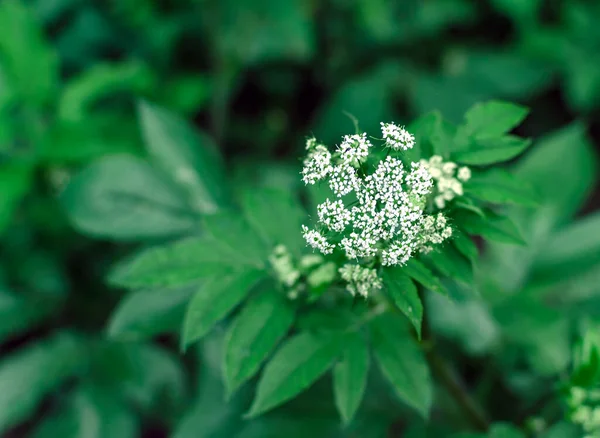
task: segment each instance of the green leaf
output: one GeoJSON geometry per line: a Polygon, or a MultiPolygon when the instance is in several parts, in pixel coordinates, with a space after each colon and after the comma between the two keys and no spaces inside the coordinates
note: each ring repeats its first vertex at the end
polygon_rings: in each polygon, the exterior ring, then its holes
{"type": "Polygon", "coordinates": [[[250,270],[233,273],[229,276],[212,278],[203,284],[193,297],[188,306],[183,325],[181,346],[185,348],[191,343],[201,338],[209,332],[215,324],[222,319],[247,296],[251,289],[264,275],[262,271],[250,270]]]}
{"type": "Polygon", "coordinates": [[[31,436],[35,438],[102,438],[106,437],[133,438],[139,436],[137,420],[133,412],[119,400],[96,389],[84,388],[79,390],[69,399],[67,403],[44,420],[31,436]]]}
{"type": "Polygon", "coordinates": [[[525,139],[510,135],[506,135],[498,138],[485,138],[476,140],[468,149],[458,151],[452,155],[452,159],[459,163],[470,165],[481,166],[493,164],[506,161],[516,157],[524,151],[531,144],[531,140],[525,139]]]}
{"type": "Polygon", "coordinates": [[[508,424],[497,423],[492,426],[489,433],[489,438],[525,438],[526,436],[524,433],[512,425],[508,424]]]}
{"type": "Polygon", "coordinates": [[[225,341],[225,349],[223,366],[227,393],[231,394],[235,390],[258,371],[261,365],[288,331],[294,321],[294,311],[280,292],[268,290],[250,300],[230,326],[225,341]]]}
{"type": "Polygon", "coordinates": [[[305,247],[305,243],[299,231],[303,222],[306,218],[305,212],[292,194],[280,190],[264,189],[246,191],[243,198],[243,211],[248,221],[270,248],[274,247],[279,244],[284,244],[294,255],[299,255],[305,247]]]}
{"type": "Polygon", "coordinates": [[[473,284],[473,273],[472,264],[452,245],[447,244],[442,247],[435,250],[427,254],[426,258],[431,261],[434,266],[445,276],[462,282],[468,285],[473,284]]]}
{"type": "Polygon", "coordinates": [[[256,232],[247,222],[236,213],[220,213],[204,218],[203,224],[207,232],[224,247],[229,249],[231,253],[237,253],[236,258],[241,260],[245,264],[263,267],[272,248],[268,247],[256,232]]]}
{"type": "Polygon", "coordinates": [[[514,222],[507,217],[500,216],[495,214],[490,211],[486,211],[486,218],[484,219],[476,214],[469,212],[463,210],[455,213],[455,220],[470,234],[482,236],[483,238],[499,242],[520,245],[525,245],[526,243],[521,235],[521,233],[514,222]]]}
{"type": "Polygon", "coordinates": [[[559,230],[548,239],[542,245],[534,263],[534,270],[543,272],[545,278],[549,276],[558,280],[573,277],[596,266],[600,261],[600,213],[596,213],[587,216],[559,230]]]}
{"type": "Polygon", "coordinates": [[[479,254],[478,248],[471,238],[465,233],[461,229],[454,228],[452,236],[452,242],[458,251],[466,257],[473,263],[477,261],[479,254]]]}
{"type": "Polygon", "coordinates": [[[500,204],[515,204],[533,207],[538,205],[539,201],[533,188],[525,181],[520,180],[512,174],[502,169],[495,169],[482,173],[476,173],[472,177],[464,186],[465,193],[483,201],[500,204]]]}
{"type": "Polygon", "coordinates": [[[424,157],[428,157],[434,154],[434,141],[435,134],[439,132],[441,123],[443,122],[441,115],[438,111],[433,111],[419,117],[407,126],[407,130],[415,136],[415,144],[413,148],[404,152],[407,160],[415,162],[424,157]]]}
{"type": "Polygon", "coordinates": [[[423,311],[423,306],[417,290],[416,286],[406,273],[405,268],[399,267],[382,270],[383,281],[387,291],[393,300],[395,304],[409,320],[416,330],[418,338],[421,339],[421,330],[423,311]]]}
{"type": "Polygon", "coordinates": [[[0,56],[10,76],[11,81],[26,101],[37,106],[41,106],[49,102],[58,87],[58,58],[53,49],[44,38],[41,24],[36,21],[31,9],[22,2],[15,0],[4,0],[0,5],[0,56]]]}
{"type": "Polygon", "coordinates": [[[138,107],[138,111],[146,146],[154,160],[168,173],[172,180],[178,183],[188,193],[190,205],[198,211],[204,213],[214,213],[220,207],[226,204],[227,198],[227,184],[224,174],[223,165],[214,145],[206,135],[197,132],[183,120],[166,110],[148,102],[142,101],[138,107]]]}
{"type": "Polygon", "coordinates": [[[4,342],[6,338],[12,335],[32,328],[39,324],[40,321],[49,316],[52,312],[56,310],[56,307],[47,302],[30,298],[23,297],[4,289],[0,284],[0,342],[4,342]]]}
{"type": "Polygon", "coordinates": [[[0,200],[0,236],[11,222],[13,217],[14,212],[18,206],[21,200],[30,188],[32,181],[32,169],[30,165],[15,163],[0,167],[0,193],[2,193],[0,200]]]}
{"type": "Polygon", "coordinates": [[[80,121],[85,120],[99,99],[108,99],[111,95],[126,93],[132,95],[139,94],[149,91],[155,85],[152,73],[145,65],[137,61],[126,61],[121,63],[111,64],[105,63],[93,65],[78,76],[70,80],[63,89],[58,104],[58,117],[63,121],[80,121]]]}
{"type": "Polygon", "coordinates": [[[39,404],[46,395],[58,387],[68,378],[75,374],[79,369],[82,363],[83,357],[80,347],[72,338],[62,335],[26,348],[4,358],[0,366],[0,431],[4,431],[8,428],[24,420],[30,415],[34,413],[39,404]],[[22,390],[25,383],[28,390],[22,390]]]}
{"type": "Polygon", "coordinates": [[[422,285],[426,288],[435,292],[445,294],[445,289],[438,277],[437,277],[422,263],[414,258],[409,260],[403,268],[404,272],[410,277],[422,285]]]}
{"type": "Polygon", "coordinates": [[[280,348],[272,359],[266,366],[258,385],[256,396],[247,416],[255,417],[289,400],[307,388],[331,367],[342,351],[344,344],[344,337],[340,335],[327,336],[323,335],[319,336],[304,332],[290,339],[280,348]]]}
{"type": "Polygon", "coordinates": [[[423,417],[427,418],[432,404],[433,396],[433,385],[425,357],[419,346],[406,329],[405,325],[395,315],[385,314],[371,321],[370,326],[375,357],[383,374],[393,387],[397,395],[406,403],[418,411],[423,417]]]}
{"type": "Polygon", "coordinates": [[[355,332],[346,338],[344,350],[343,354],[340,360],[333,368],[333,384],[335,400],[335,404],[344,424],[350,423],[362,401],[366,388],[369,365],[369,350],[364,338],[360,333],[355,332]]]}
{"type": "Polygon", "coordinates": [[[150,338],[159,334],[177,332],[185,313],[186,306],[195,291],[195,287],[188,286],[175,289],[166,289],[146,290],[131,292],[121,301],[111,316],[108,327],[108,335],[113,338],[132,339],[141,339],[150,338]]]}
{"type": "Polygon", "coordinates": [[[479,139],[495,137],[499,137],[507,133],[522,122],[529,112],[525,107],[511,103],[498,101],[490,101],[482,103],[478,103],[466,112],[465,117],[465,122],[466,128],[469,134],[479,139]]]}
{"type": "Polygon", "coordinates": [[[120,240],[140,240],[152,238],[165,238],[184,234],[193,230],[197,225],[197,220],[176,188],[166,181],[147,163],[134,157],[122,155],[102,158],[72,178],[62,195],[63,204],[70,219],[77,228],[92,235],[120,240]]]}
{"type": "Polygon", "coordinates": [[[116,286],[135,289],[140,288],[167,287],[184,285],[199,280],[227,274],[230,271],[244,267],[254,267],[258,269],[264,267],[264,262],[260,260],[247,258],[238,250],[233,242],[236,235],[232,233],[219,240],[207,235],[197,238],[187,238],[168,245],[160,246],[143,251],[129,260],[122,262],[115,267],[110,274],[110,282],[116,286]]]}

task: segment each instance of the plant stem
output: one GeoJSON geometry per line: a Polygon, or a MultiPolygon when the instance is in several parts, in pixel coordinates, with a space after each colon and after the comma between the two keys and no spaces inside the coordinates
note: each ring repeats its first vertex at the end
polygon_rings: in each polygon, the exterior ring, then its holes
{"type": "Polygon", "coordinates": [[[436,353],[432,347],[427,353],[427,358],[433,372],[439,381],[453,398],[464,413],[469,422],[478,430],[483,431],[487,431],[489,427],[489,422],[485,414],[482,409],[469,394],[458,376],[444,359],[436,353]]]}

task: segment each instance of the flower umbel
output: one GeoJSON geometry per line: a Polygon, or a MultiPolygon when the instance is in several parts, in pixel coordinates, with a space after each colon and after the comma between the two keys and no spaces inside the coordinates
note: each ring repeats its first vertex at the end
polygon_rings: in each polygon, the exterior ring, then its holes
{"type": "Polygon", "coordinates": [[[380,159],[370,153],[374,148],[365,133],[342,137],[342,142],[336,153],[327,155],[326,150],[317,149],[325,146],[312,144],[302,173],[306,184],[313,184],[320,179],[327,179],[330,188],[337,199],[328,199],[318,206],[318,229],[310,229],[303,225],[303,235],[308,245],[324,254],[331,254],[335,250],[341,251],[347,259],[354,260],[358,263],[345,265],[339,272],[348,283],[348,289],[351,293],[365,296],[380,285],[376,271],[371,268],[379,262],[385,266],[402,265],[419,252],[427,252],[450,236],[452,231],[442,213],[432,216],[426,213],[427,199],[434,189],[434,181],[438,180],[443,171],[456,172],[453,163],[442,163],[441,157],[431,157],[436,166],[425,163],[411,163],[407,169],[397,154],[414,146],[414,137],[403,128],[393,124],[381,123],[385,145],[392,150],[385,158],[380,159]],[[435,169],[438,179],[430,173],[429,169],[435,169]],[[305,178],[318,173],[319,178],[305,178]],[[321,154],[317,166],[316,153],[321,154]],[[360,265],[364,262],[369,264],[368,268],[360,265]]]}

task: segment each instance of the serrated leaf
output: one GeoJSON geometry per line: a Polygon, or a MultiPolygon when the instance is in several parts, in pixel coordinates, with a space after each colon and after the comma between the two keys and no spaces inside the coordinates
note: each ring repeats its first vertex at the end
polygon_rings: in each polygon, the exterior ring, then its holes
{"type": "Polygon", "coordinates": [[[344,337],[338,334],[330,336],[323,335],[319,336],[304,332],[290,339],[280,348],[272,359],[266,366],[258,385],[256,396],[247,417],[255,417],[289,400],[307,388],[331,367],[342,351],[344,344],[344,337]]]}
{"type": "Polygon", "coordinates": [[[272,290],[267,290],[249,301],[229,327],[225,342],[225,349],[223,367],[227,393],[231,394],[235,390],[258,371],[261,365],[288,331],[294,321],[294,311],[282,294],[272,290]]]}
{"type": "Polygon", "coordinates": [[[433,385],[425,357],[419,346],[396,315],[384,314],[370,322],[371,335],[374,354],[383,374],[392,386],[396,393],[404,402],[418,411],[421,416],[427,418],[432,404],[433,396],[433,385]]]}
{"type": "Polygon", "coordinates": [[[140,339],[150,338],[158,334],[173,332],[177,332],[185,313],[186,306],[196,289],[193,285],[174,289],[167,289],[145,290],[132,292],[123,298],[111,316],[108,327],[108,336],[115,338],[140,339]]]}
{"type": "Polygon", "coordinates": [[[478,103],[466,112],[465,117],[465,125],[470,134],[480,139],[482,138],[499,137],[508,132],[521,123],[528,113],[528,109],[522,106],[512,103],[497,101],[490,101],[482,103],[478,103]]]}
{"type": "Polygon", "coordinates": [[[77,228],[90,234],[119,240],[140,240],[152,238],[165,238],[185,234],[198,226],[198,220],[190,210],[182,196],[181,192],[166,181],[152,167],[142,160],[131,156],[119,155],[105,157],[97,161],[72,178],[61,197],[69,218],[77,228]]]}
{"type": "Polygon", "coordinates": [[[305,247],[305,243],[298,231],[306,217],[306,213],[291,193],[282,191],[270,189],[254,189],[245,192],[243,198],[243,206],[244,214],[248,221],[270,248],[274,247],[279,244],[284,244],[294,255],[299,255],[305,247]]]}
{"type": "Polygon", "coordinates": [[[531,144],[531,140],[509,135],[497,138],[492,138],[478,139],[466,149],[458,151],[452,154],[453,161],[464,164],[478,166],[483,166],[503,162],[514,158],[523,152],[531,144]]]}
{"type": "Polygon", "coordinates": [[[74,339],[66,336],[56,336],[49,340],[32,345],[4,358],[0,366],[0,431],[4,431],[8,428],[24,420],[34,412],[45,395],[53,390],[78,371],[82,363],[83,355],[79,345],[74,339]],[[22,390],[25,382],[27,386],[27,391],[22,390]]]}
{"type": "Polygon", "coordinates": [[[413,258],[409,260],[403,268],[404,273],[428,289],[441,294],[446,294],[444,287],[438,278],[421,262],[413,258]]]}
{"type": "Polygon", "coordinates": [[[169,175],[176,182],[188,193],[190,205],[202,213],[213,213],[227,202],[227,185],[221,160],[212,141],[204,134],[197,132],[185,121],[167,110],[143,100],[138,106],[138,112],[146,146],[154,159],[169,175]]]}
{"type": "Polygon", "coordinates": [[[248,295],[251,289],[266,273],[254,270],[249,271],[241,271],[224,278],[220,277],[210,279],[203,284],[192,298],[188,306],[183,324],[181,345],[184,349],[191,343],[199,339],[209,332],[215,324],[223,318],[248,295]]]}
{"type": "Polygon", "coordinates": [[[500,204],[516,204],[534,207],[538,205],[539,201],[532,187],[525,181],[520,180],[510,173],[501,169],[495,169],[482,173],[474,174],[470,180],[464,184],[465,193],[483,201],[500,204]]]}
{"type": "Polygon", "coordinates": [[[89,388],[79,389],[68,401],[67,404],[42,421],[40,425],[32,434],[32,438],[99,438],[110,437],[134,438],[139,436],[138,424],[134,414],[127,406],[113,396],[103,393],[99,390],[93,390],[89,388]]]}
{"type": "Polygon", "coordinates": [[[489,211],[486,211],[486,218],[484,219],[475,214],[466,211],[456,212],[455,219],[469,234],[478,235],[486,239],[506,243],[520,245],[525,245],[526,243],[515,223],[511,221],[508,217],[499,216],[489,211]]]}
{"type": "Polygon", "coordinates": [[[401,267],[383,269],[382,274],[383,281],[387,291],[394,303],[404,314],[415,328],[418,338],[421,339],[421,329],[423,313],[423,306],[417,290],[416,286],[406,273],[405,269],[401,267]]]}
{"type": "Polygon", "coordinates": [[[338,363],[333,367],[333,384],[335,400],[335,404],[344,424],[350,423],[362,401],[366,387],[369,365],[369,350],[364,338],[361,334],[356,332],[346,337],[344,351],[342,356],[338,363]]]}
{"type": "Polygon", "coordinates": [[[413,148],[406,151],[405,152],[406,159],[410,161],[415,162],[424,157],[428,157],[434,154],[434,143],[437,139],[433,140],[434,136],[442,122],[441,114],[437,111],[433,111],[419,117],[407,126],[407,130],[415,136],[415,144],[413,148]]]}

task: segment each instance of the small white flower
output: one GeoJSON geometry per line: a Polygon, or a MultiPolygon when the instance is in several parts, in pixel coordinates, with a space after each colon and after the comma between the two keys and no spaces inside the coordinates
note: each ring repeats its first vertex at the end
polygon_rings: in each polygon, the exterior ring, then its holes
{"type": "Polygon", "coordinates": [[[464,194],[463,187],[461,183],[456,179],[452,179],[451,187],[450,188],[456,195],[461,196],[464,194]]]}
{"type": "Polygon", "coordinates": [[[304,167],[302,171],[302,179],[305,184],[314,184],[319,180],[324,178],[333,171],[331,164],[331,154],[325,146],[321,145],[313,145],[307,157],[304,161],[304,167]]]}
{"type": "Polygon", "coordinates": [[[343,280],[347,282],[347,290],[354,296],[357,294],[366,297],[371,293],[382,288],[383,283],[381,279],[377,274],[375,269],[366,268],[355,264],[346,264],[339,269],[339,272],[343,280]]]}
{"type": "Polygon", "coordinates": [[[439,195],[434,198],[434,203],[438,209],[443,209],[445,206],[446,202],[443,196],[439,195]]]}
{"type": "Polygon", "coordinates": [[[387,146],[395,150],[406,150],[410,149],[414,146],[415,140],[414,136],[404,129],[404,127],[401,127],[393,123],[384,123],[382,122],[380,123],[383,136],[387,146]]]}
{"type": "Polygon", "coordinates": [[[333,167],[330,173],[329,186],[336,196],[341,197],[348,194],[356,189],[359,183],[358,177],[355,168],[348,164],[344,163],[333,167]]]}
{"type": "Polygon", "coordinates": [[[458,171],[457,178],[462,181],[464,182],[468,181],[471,177],[471,170],[467,167],[461,167],[458,171]]]}
{"type": "Polygon", "coordinates": [[[343,202],[339,200],[332,202],[327,198],[326,201],[318,206],[318,213],[319,221],[332,231],[342,232],[351,221],[352,217],[351,212],[345,208],[343,202]]]}
{"type": "Polygon", "coordinates": [[[453,177],[455,171],[457,167],[457,164],[452,162],[447,162],[442,165],[442,171],[445,177],[453,177]]]}
{"type": "Polygon", "coordinates": [[[342,160],[344,164],[349,164],[356,165],[365,160],[369,153],[369,149],[373,146],[366,136],[366,132],[361,134],[349,135],[345,135],[342,142],[338,148],[342,160]]]}
{"type": "Polygon", "coordinates": [[[438,168],[442,165],[443,159],[440,155],[433,155],[429,160],[429,165],[432,167],[438,167],[438,168]]]}
{"type": "Polygon", "coordinates": [[[302,226],[303,236],[307,243],[309,245],[313,248],[319,250],[323,254],[331,254],[335,246],[327,241],[326,237],[319,232],[315,230],[311,230],[303,224],[302,226]]]}

